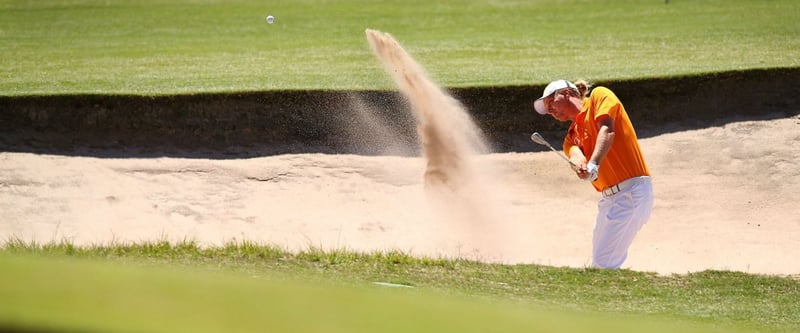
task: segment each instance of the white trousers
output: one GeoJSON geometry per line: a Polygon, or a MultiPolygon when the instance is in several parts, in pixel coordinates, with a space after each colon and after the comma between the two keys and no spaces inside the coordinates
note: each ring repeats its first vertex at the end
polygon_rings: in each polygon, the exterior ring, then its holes
{"type": "Polygon", "coordinates": [[[640,177],[642,181],[637,181],[632,185],[611,196],[605,196],[598,202],[598,213],[593,234],[593,247],[592,266],[602,268],[618,269],[626,259],[628,250],[633,241],[635,236],[644,224],[649,220],[654,202],[652,184],[649,177],[640,177]]]}

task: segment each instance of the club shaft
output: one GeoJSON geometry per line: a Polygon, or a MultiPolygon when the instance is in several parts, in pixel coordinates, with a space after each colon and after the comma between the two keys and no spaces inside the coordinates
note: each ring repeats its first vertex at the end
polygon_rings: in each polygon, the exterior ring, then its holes
{"type": "Polygon", "coordinates": [[[559,152],[551,146],[549,144],[548,147],[560,157],[566,161],[573,166],[577,166],[575,164],[564,155],[559,152]]]}
{"type": "Polygon", "coordinates": [[[554,152],[560,157],[569,163],[573,168],[577,168],[577,165],[570,160],[563,154],[561,153],[557,150],[551,145],[542,137],[537,133],[535,132],[532,136],[532,140],[537,143],[544,145],[550,149],[554,152]]]}

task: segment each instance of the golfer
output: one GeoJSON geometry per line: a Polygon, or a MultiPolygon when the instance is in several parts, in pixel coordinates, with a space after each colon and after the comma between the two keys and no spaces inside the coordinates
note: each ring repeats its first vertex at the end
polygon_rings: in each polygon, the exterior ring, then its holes
{"type": "Polygon", "coordinates": [[[626,259],[628,249],[637,233],[650,217],[653,205],[653,191],[649,171],[641,152],[633,126],[621,102],[611,90],[602,86],[594,87],[583,81],[572,82],[565,80],[556,80],[545,86],[543,95],[534,102],[535,111],[543,115],[548,114],[562,122],[571,121],[563,146],[564,151],[572,162],[576,164],[575,172],[578,178],[588,180],[602,196],[598,204],[598,213],[593,234],[593,244],[592,263],[594,267],[618,269],[626,259]]]}

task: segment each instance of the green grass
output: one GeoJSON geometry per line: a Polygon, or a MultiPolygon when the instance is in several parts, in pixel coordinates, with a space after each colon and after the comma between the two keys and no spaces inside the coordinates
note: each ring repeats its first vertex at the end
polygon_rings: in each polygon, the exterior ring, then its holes
{"type": "Polygon", "coordinates": [[[109,246],[77,247],[68,243],[28,244],[13,240],[0,249],[0,326],[100,331],[184,331],[201,332],[226,331],[333,332],[375,331],[386,332],[511,332],[797,332],[800,328],[800,281],[791,278],[716,271],[667,276],[634,271],[561,268],[532,265],[501,265],[462,260],[418,258],[395,252],[362,254],[344,250],[324,251],[314,248],[295,254],[273,247],[244,243],[203,249],[191,242],[172,244],[166,242],[109,246]],[[414,288],[382,287],[372,282],[385,282],[407,285],[414,288]]]}
{"type": "Polygon", "coordinates": [[[368,27],[392,33],[441,85],[453,87],[523,85],[546,82],[559,77],[598,80],[670,76],[758,68],[795,67],[800,66],[800,2],[793,0],[674,0],[666,4],[661,0],[435,1],[218,1],[180,0],[176,1],[138,0],[12,0],[0,2],[0,95],[19,95],[91,93],[108,94],[165,94],[286,89],[391,89],[395,88],[372,54],[363,32],[368,27]],[[271,26],[264,19],[268,13],[277,17],[271,26]]]}

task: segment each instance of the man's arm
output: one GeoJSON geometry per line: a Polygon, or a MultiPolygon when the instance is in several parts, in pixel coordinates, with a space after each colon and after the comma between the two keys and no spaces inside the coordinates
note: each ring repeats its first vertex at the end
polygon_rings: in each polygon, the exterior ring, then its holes
{"type": "Polygon", "coordinates": [[[602,161],[607,155],[611,148],[614,138],[614,120],[608,116],[604,116],[597,121],[599,130],[596,142],[591,157],[586,164],[594,162],[598,167],[602,161]]]}
{"type": "Polygon", "coordinates": [[[587,168],[587,160],[585,156],[581,150],[578,146],[571,146],[568,155],[571,162],[575,164],[578,168],[573,168],[577,176],[581,179],[586,179],[589,175],[587,168]]]}
{"type": "Polygon", "coordinates": [[[584,155],[580,148],[577,146],[571,146],[569,150],[568,154],[570,161],[576,165],[580,168],[585,168],[586,162],[587,164],[587,159],[584,155]]]}

